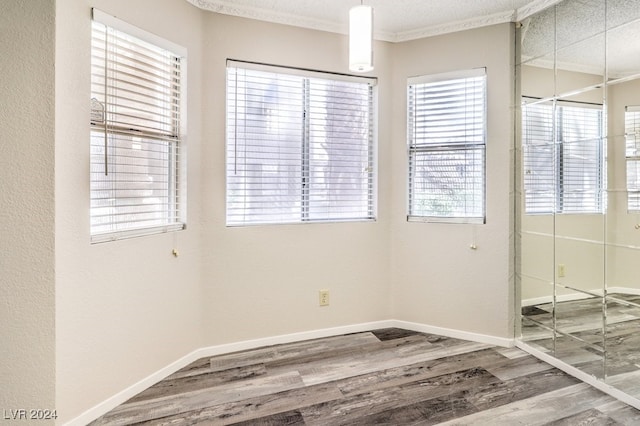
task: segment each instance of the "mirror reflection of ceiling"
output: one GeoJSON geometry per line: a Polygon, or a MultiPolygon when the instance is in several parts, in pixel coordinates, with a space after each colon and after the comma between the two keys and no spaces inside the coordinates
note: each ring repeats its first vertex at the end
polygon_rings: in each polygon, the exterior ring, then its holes
{"type": "Polygon", "coordinates": [[[533,65],[552,68],[554,61],[554,46],[557,42],[557,64],[560,69],[604,75],[606,66],[609,78],[620,78],[636,75],[640,69],[640,0],[567,0],[522,21],[522,59],[533,65]],[[557,34],[552,30],[557,22],[557,34]],[[574,7],[579,3],[581,7],[574,7]],[[577,41],[578,34],[581,41],[577,41]]]}
{"type": "MultiPolygon", "coordinates": [[[[379,40],[398,42],[429,36],[507,22],[515,22],[518,17],[530,15],[559,0],[364,0],[364,4],[374,6],[374,18],[375,38],[379,40]]],[[[360,0],[186,0],[203,9],[219,13],[320,30],[346,34],[348,30],[348,12],[351,7],[360,4],[360,0]]]]}

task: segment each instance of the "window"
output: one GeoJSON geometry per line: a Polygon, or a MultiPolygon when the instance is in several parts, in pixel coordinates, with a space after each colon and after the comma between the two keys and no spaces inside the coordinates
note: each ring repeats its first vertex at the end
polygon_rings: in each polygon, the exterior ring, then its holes
{"type": "Polygon", "coordinates": [[[640,211],[640,107],[636,106],[627,106],[625,113],[625,130],[626,154],[627,208],[629,212],[636,212],[640,211]]]}
{"type": "Polygon", "coordinates": [[[92,24],[90,172],[90,219],[92,243],[184,228],[185,193],[182,188],[180,153],[181,135],[181,115],[182,69],[184,65],[184,55],[179,48],[94,9],[94,20],[92,24]]]}
{"type": "Polygon", "coordinates": [[[408,151],[409,175],[408,220],[418,220],[475,223],[484,223],[485,217],[486,78],[485,68],[473,70],[412,78],[408,79],[408,151]]]}
{"type": "Polygon", "coordinates": [[[525,211],[529,214],[570,213],[601,213],[604,207],[602,193],[604,177],[604,155],[603,114],[601,106],[588,106],[575,103],[556,103],[555,110],[551,103],[534,103],[524,104],[522,110],[522,139],[524,155],[524,175],[525,211]]]}
{"type": "Polygon", "coordinates": [[[226,219],[228,225],[364,220],[374,220],[374,213],[373,79],[304,72],[283,68],[230,61],[227,70],[227,100],[226,219]]]}

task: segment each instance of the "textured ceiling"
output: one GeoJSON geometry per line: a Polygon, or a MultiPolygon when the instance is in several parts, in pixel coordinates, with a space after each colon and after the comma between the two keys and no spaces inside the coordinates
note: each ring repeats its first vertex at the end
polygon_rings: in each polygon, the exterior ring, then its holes
{"type": "MultiPolygon", "coordinates": [[[[456,31],[518,20],[557,2],[557,0],[364,0],[364,4],[371,5],[374,9],[375,39],[395,42],[403,41],[456,31]]],[[[200,8],[220,13],[278,23],[346,34],[348,30],[348,11],[352,6],[360,4],[360,0],[186,0],[200,8]]]]}
{"type": "MultiPolygon", "coordinates": [[[[566,0],[559,5],[556,12],[548,7],[557,3],[561,0],[363,0],[364,4],[371,5],[374,9],[375,39],[393,42],[399,42],[506,22],[523,22],[522,56],[539,66],[551,66],[554,57],[552,53],[557,42],[559,49],[557,56],[558,66],[564,69],[602,74],[605,63],[605,43],[607,51],[606,62],[609,74],[619,77],[635,74],[640,67],[640,0],[607,0],[606,12],[603,0],[566,0]],[[604,38],[604,26],[617,29],[604,38]],[[558,33],[549,30],[557,23],[558,33]],[[586,40],[578,43],[576,37],[586,40]]],[[[352,6],[360,4],[361,0],[186,0],[198,7],[213,12],[283,24],[344,34],[348,34],[348,11],[352,6]]]]}
{"type": "Polygon", "coordinates": [[[608,74],[609,78],[637,77],[640,72],[640,0],[609,0],[605,3],[601,0],[567,0],[555,8],[548,9],[522,21],[522,59],[533,65],[552,68],[555,60],[558,68],[573,71],[577,71],[600,75],[608,74]]]}

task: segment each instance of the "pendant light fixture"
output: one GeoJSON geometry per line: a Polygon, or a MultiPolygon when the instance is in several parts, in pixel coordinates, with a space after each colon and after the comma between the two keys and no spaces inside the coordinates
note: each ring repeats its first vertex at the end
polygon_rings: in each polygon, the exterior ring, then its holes
{"type": "Polygon", "coordinates": [[[349,16],[349,70],[356,72],[367,72],[373,70],[373,7],[361,4],[350,9],[349,16]]]}

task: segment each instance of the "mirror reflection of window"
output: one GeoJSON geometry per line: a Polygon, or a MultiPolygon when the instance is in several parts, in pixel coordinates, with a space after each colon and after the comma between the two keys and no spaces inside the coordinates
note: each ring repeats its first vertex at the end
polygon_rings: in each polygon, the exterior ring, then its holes
{"type": "Polygon", "coordinates": [[[604,209],[602,193],[605,175],[603,117],[602,109],[573,103],[552,104],[548,103],[530,103],[523,105],[522,116],[524,168],[525,209],[527,214],[578,213],[602,213],[604,209]]]}
{"type": "Polygon", "coordinates": [[[629,212],[640,212],[640,106],[627,106],[625,110],[625,133],[626,155],[626,174],[627,196],[627,208],[629,212]]]}

